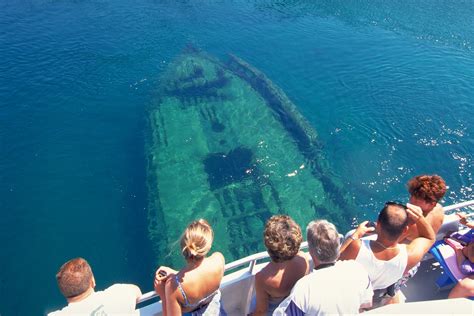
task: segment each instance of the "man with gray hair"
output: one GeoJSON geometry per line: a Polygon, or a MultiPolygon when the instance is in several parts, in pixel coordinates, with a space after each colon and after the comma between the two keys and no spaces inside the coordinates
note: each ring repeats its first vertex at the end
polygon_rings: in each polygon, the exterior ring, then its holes
{"type": "Polygon", "coordinates": [[[289,297],[283,301],[275,311],[273,315],[297,316],[304,315],[335,315],[358,314],[361,308],[371,307],[373,292],[371,284],[367,271],[358,263],[353,260],[343,261],[338,261],[340,246],[340,237],[335,225],[325,220],[316,220],[307,225],[307,237],[309,252],[314,262],[314,271],[300,279],[295,285],[289,297]]]}

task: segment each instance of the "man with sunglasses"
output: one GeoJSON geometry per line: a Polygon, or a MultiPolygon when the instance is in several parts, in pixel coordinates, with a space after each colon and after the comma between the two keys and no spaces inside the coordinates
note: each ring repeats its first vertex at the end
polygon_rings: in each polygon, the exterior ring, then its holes
{"type": "Polygon", "coordinates": [[[435,241],[435,234],[432,227],[426,220],[420,207],[410,204],[405,205],[397,202],[387,202],[379,214],[375,228],[368,225],[368,221],[362,222],[355,231],[342,245],[340,260],[347,260],[353,259],[362,264],[368,270],[374,291],[374,297],[373,306],[376,307],[388,303],[396,293],[391,286],[399,280],[406,273],[420,262],[423,256],[430,248],[435,241]],[[408,229],[409,220],[415,224],[419,235],[407,244],[400,244],[401,240],[408,229]],[[371,239],[360,239],[369,232],[376,232],[376,239],[371,239]]]}

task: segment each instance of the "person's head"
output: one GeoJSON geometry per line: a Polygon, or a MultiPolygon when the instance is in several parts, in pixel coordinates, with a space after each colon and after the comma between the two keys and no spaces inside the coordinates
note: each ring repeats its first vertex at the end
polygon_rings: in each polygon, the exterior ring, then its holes
{"type": "Polygon", "coordinates": [[[446,183],[440,176],[436,175],[420,175],[414,177],[408,181],[407,186],[410,196],[410,203],[419,206],[425,213],[431,211],[442,198],[446,192],[446,183]]]}
{"type": "Polygon", "coordinates": [[[286,215],[275,215],[268,220],[265,227],[264,236],[264,240],[265,246],[270,257],[273,262],[283,262],[292,259],[299,251],[302,240],[302,234],[299,225],[286,215]]]}
{"type": "Polygon", "coordinates": [[[95,282],[93,274],[90,266],[86,260],[82,258],[76,258],[70,260],[61,266],[61,267],[56,275],[58,286],[61,292],[66,299],[72,299],[78,296],[95,287],[95,282]]]}
{"type": "Polygon", "coordinates": [[[198,261],[203,259],[207,254],[210,250],[212,245],[213,239],[213,231],[211,227],[207,221],[203,219],[198,220],[193,222],[188,226],[184,232],[181,237],[180,244],[183,256],[188,261],[198,261]]]}
{"type": "Polygon", "coordinates": [[[309,252],[316,264],[333,263],[338,259],[340,247],[340,237],[335,225],[325,220],[317,220],[309,223],[306,230],[309,252]]]}
{"type": "Polygon", "coordinates": [[[391,241],[395,241],[399,239],[402,234],[407,229],[408,225],[408,215],[406,210],[406,206],[402,204],[394,202],[387,202],[379,213],[377,223],[377,233],[384,236],[386,238],[391,241]]]}

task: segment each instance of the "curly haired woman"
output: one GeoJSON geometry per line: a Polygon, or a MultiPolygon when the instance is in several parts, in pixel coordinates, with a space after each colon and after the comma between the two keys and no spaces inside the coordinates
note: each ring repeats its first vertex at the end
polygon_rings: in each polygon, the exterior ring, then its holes
{"type": "Polygon", "coordinates": [[[256,307],[253,315],[270,315],[280,302],[288,296],[297,281],[309,272],[309,263],[307,257],[303,252],[299,251],[302,240],[302,235],[300,227],[289,216],[283,215],[275,215],[268,220],[265,227],[264,236],[264,242],[271,260],[261,271],[257,273],[255,278],[256,298],[256,307]]]}
{"type": "MultiPolygon", "coordinates": [[[[445,181],[439,175],[419,175],[410,179],[407,184],[407,188],[410,195],[409,203],[417,206],[421,208],[425,218],[432,227],[436,235],[439,230],[444,220],[444,211],[442,205],[438,202],[442,199],[446,192],[447,188],[445,181]]],[[[408,231],[405,237],[408,241],[412,240],[419,236],[415,223],[411,223],[408,231]]]]}

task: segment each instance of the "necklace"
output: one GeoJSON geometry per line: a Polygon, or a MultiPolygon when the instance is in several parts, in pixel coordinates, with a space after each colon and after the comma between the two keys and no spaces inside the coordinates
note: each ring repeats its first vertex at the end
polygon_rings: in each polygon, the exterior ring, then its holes
{"type": "Polygon", "coordinates": [[[374,240],[375,244],[376,242],[377,244],[385,249],[389,250],[393,249],[397,249],[398,247],[398,245],[392,247],[388,247],[383,244],[380,242],[376,240],[374,240]]]}

